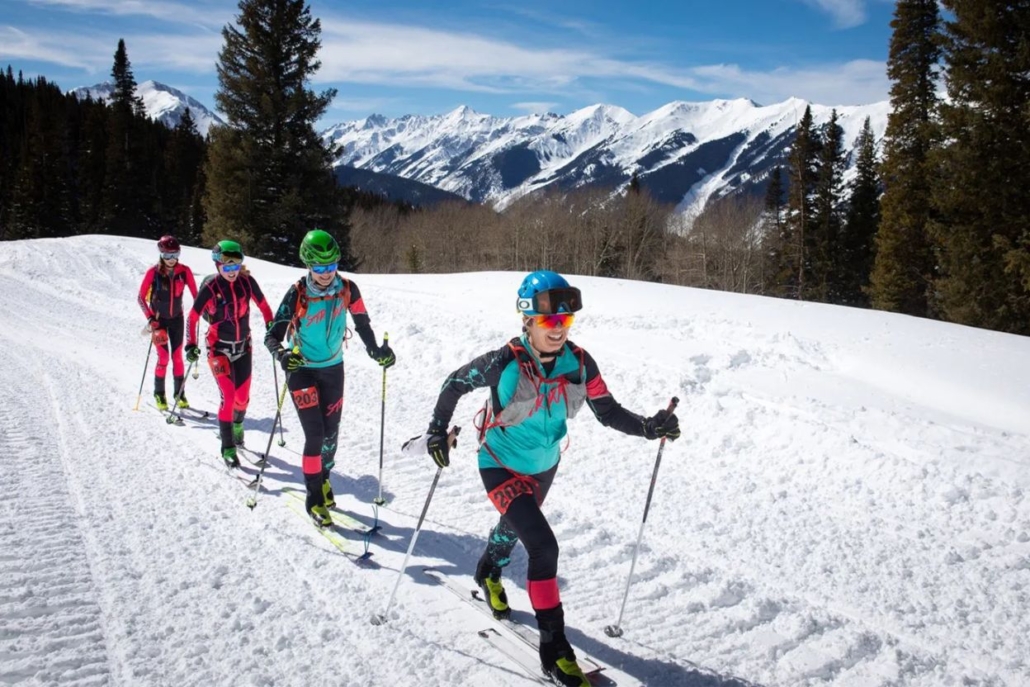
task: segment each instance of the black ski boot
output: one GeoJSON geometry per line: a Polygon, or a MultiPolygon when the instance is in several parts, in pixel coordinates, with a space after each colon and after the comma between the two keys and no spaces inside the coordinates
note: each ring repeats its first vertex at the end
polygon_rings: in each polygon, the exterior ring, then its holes
{"type": "Polygon", "coordinates": [[[503,585],[500,580],[502,571],[500,567],[494,565],[485,551],[479,561],[474,578],[476,584],[482,591],[485,600],[489,606],[495,619],[502,620],[510,618],[511,612],[503,585]]]}
{"type": "Polygon", "coordinates": [[[320,528],[332,527],[333,523],[328,509],[325,504],[323,490],[323,481],[321,472],[313,475],[304,475],[306,494],[305,508],[307,512],[316,526],[320,528]]]}
{"type": "Polygon", "coordinates": [[[590,687],[589,681],[577,662],[575,654],[565,635],[563,607],[560,603],[556,608],[536,611],[536,616],[540,633],[539,655],[542,669],[546,676],[557,684],[572,687],[590,687]]]}

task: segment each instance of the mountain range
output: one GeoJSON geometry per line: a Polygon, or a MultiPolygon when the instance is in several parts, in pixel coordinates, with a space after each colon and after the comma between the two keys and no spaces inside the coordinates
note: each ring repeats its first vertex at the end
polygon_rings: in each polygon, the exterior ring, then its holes
{"type": "MultiPolygon", "coordinates": [[[[735,193],[762,193],[772,167],[784,165],[805,107],[810,106],[817,127],[828,121],[834,108],[794,98],[764,107],[748,99],[690,102],[676,101],[639,116],[614,105],[596,104],[565,115],[549,113],[504,118],[479,113],[463,106],[443,115],[388,118],[378,114],[329,126],[321,134],[333,150],[340,182],[420,206],[460,198],[502,209],[521,196],[546,188],[565,190],[592,185],[622,189],[635,175],[652,196],[685,212],[699,211],[709,200],[735,193]]],[[[149,116],[174,127],[188,106],[202,135],[222,120],[202,104],[173,87],[149,80],[137,87],[149,116]]],[[[836,107],[847,154],[846,180],[853,176],[855,140],[868,116],[877,141],[884,137],[890,102],[884,101],[867,105],[836,107]]],[[[76,89],[74,94],[109,100],[113,85],[107,83],[76,89]]]]}
{"type": "MultiPolygon", "coordinates": [[[[211,126],[215,124],[224,124],[223,120],[197,100],[172,87],[152,80],[137,84],[136,93],[143,101],[146,114],[155,121],[159,121],[172,128],[178,125],[188,107],[192,117],[201,136],[206,136],[211,126]]],[[[70,92],[81,100],[88,96],[95,100],[110,102],[114,89],[114,83],[104,82],[93,86],[76,88],[70,92]]]]}
{"type": "MultiPolygon", "coordinates": [[[[377,115],[328,127],[322,134],[335,150],[337,164],[405,177],[458,194],[474,202],[489,203],[500,209],[525,194],[544,188],[570,189],[592,184],[622,189],[635,174],[651,195],[684,211],[701,208],[708,200],[739,191],[761,192],[771,168],[784,164],[804,109],[810,104],[816,126],[828,122],[833,108],[794,98],[765,107],[747,99],[671,103],[639,117],[618,106],[596,104],[563,116],[551,113],[505,118],[491,117],[462,106],[442,116],[409,115],[392,119],[377,115]]],[[[855,141],[867,116],[878,141],[886,129],[889,101],[867,105],[836,107],[848,157],[846,180],[853,174],[855,141]]]]}

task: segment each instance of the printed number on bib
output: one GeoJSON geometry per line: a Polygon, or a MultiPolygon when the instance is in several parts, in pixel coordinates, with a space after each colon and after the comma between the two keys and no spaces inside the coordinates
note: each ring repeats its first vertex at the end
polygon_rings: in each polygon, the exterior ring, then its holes
{"type": "Polygon", "coordinates": [[[532,495],[534,492],[535,484],[533,480],[527,477],[516,476],[506,481],[489,492],[489,497],[502,516],[505,514],[514,499],[523,495],[532,495]]]}
{"type": "Polygon", "coordinates": [[[319,401],[317,388],[313,386],[292,391],[292,396],[296,407],[300,410],[306,409],[318,406],[319,401]]]}

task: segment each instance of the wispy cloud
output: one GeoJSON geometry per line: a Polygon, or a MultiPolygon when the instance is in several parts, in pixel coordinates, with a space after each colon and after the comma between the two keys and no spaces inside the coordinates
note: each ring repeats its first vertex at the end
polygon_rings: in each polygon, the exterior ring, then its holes
{"type": "Polygon", "coordinates": [[[780,68],[769,71],[751,71],[742,69],[736,65],[714,65],[693,69],[699,79],[705,81],[701,90],[708,92],[723,90],[753,99],[764,104],[779,102],[794,96],[825,105],[850,105],[865,104],[885,100],[888,96],[890,86],[884,63],[870,60],[854,60],[840,64],[830,64],[797,68],[780,68]]]}
{"type": "Polygon", "coordinates": [[[510,104],[512,108],[526,112],[528,114],[542,114],[548,112],[553,112],[558,107],[559,103],[542,101],[529,101],[525,102],[518,102],[510,104]]]}
{"type": "Polygon", "coordinates": [[[106,58],[109,67],[114,51],[112,44],[104,40],[73,33],[58,32],[41,35],[31,34],[11,26],[0,26],[0,57],[12,59],[34,60],[94,72],[106,58]]]}
{"type": "Polygon", "coordinates": [[[864,23],[866,19],[865,0],[804,0],[805,3],[830,14],[834,21],[834,25],[838,28],[850,28],[864,23]]]}
{"type": "Polygon", "coordinates": [[[220,27],[234,19],[235,3],[230,2],[187,3],[171,2],[160,0],[27,0],[28,4],[62,9],[75,12],[108,14],[118,16],[140,16],[182,24],[192,24],[209,27],[220,27]]]}

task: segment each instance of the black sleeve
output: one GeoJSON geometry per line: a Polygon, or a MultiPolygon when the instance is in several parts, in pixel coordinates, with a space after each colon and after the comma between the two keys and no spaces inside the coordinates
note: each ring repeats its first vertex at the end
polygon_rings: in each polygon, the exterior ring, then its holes
{"type": "Polygon", "coordinates": [[[587,392],[587,402],[596,417],[604,426],[612,428],[631,436],[644,436],[644,428],[645,418],[629,411],[622,407],[609,392],[596,363],[590,354],[583,350],[587,392]]]}
{"type": "Polygon", "coordinates": [[[378,347],[375,336],[370,324],[370,318],[365,308],[360,291],[357,285],[354,281],[350,281],[350,302],[349,311],[353,319],[355,332],[358,334],[367,351],[377,349],[378,347]]]}
{"type": "Polygon", "coordinates": [[[295,315],[297,298],[297,284],[295,283],[288,290],[284,296],[268,328],[264,341],[265,346],[273,355],[277,354],[288,332],[289,326],[295,315]]]}
{"type": "Polygon", "coordinates": [[[457,404],[462,396],[478,388],[496,387],[505,368],[516,356],[509,345],[503,347],[480,356],[450,374],[441,388],[430,425],[430,432],[446,432],[457,404]]]}

